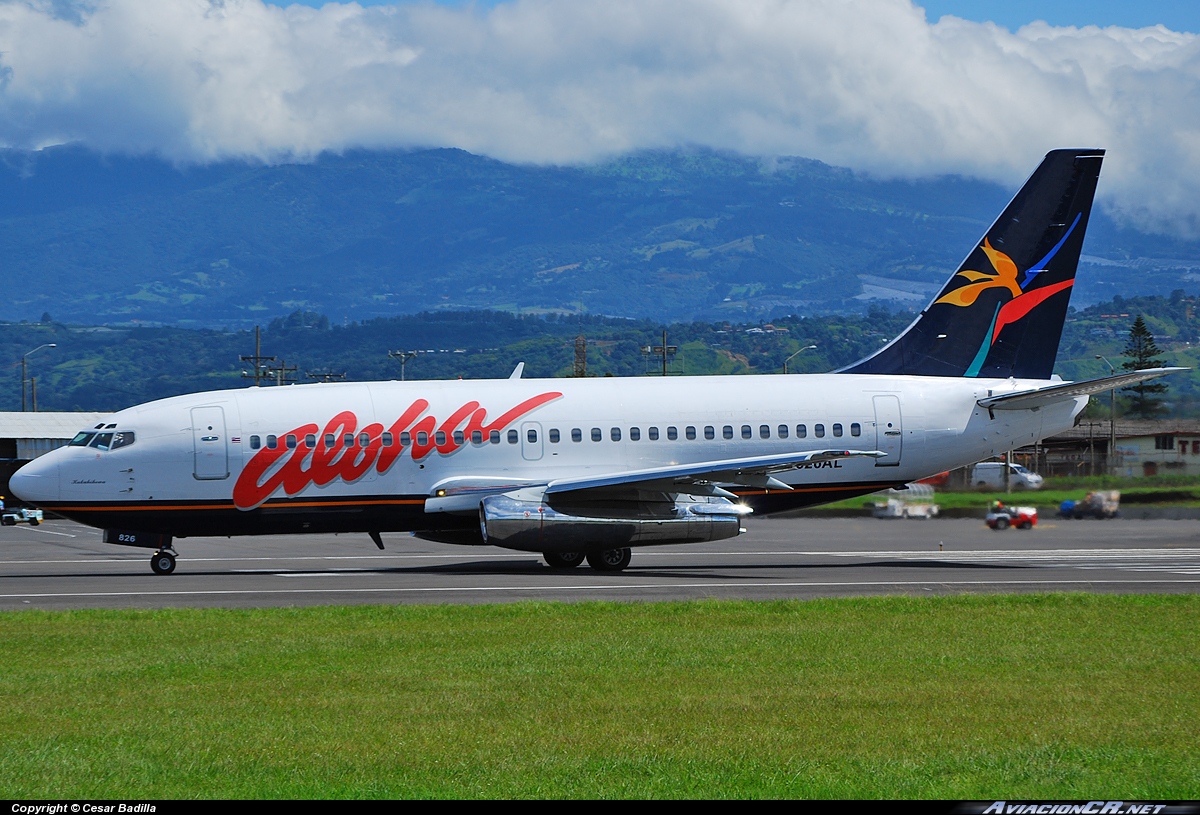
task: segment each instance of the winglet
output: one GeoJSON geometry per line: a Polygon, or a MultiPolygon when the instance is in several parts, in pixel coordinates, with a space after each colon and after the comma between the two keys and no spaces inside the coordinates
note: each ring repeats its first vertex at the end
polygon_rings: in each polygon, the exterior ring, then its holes
{"type": "Polygon", "coordinates": [[[508,379],[511,380],[517,380],[521,379],[525,364],[523,361],[518,363],[512,373],[508,379]]]}

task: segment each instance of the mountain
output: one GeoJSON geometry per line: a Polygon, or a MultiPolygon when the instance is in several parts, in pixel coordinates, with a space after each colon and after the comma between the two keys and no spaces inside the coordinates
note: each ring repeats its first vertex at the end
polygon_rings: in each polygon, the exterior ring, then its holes
{"type": "MultiPolygon", "coordinates": [[[[587,167],[515,166],[456,150],[364,151],[322,156],[311,164],[265,165],[241,162],[177,168],[152,157],[99,156],[67,145],[35,152],[0,151],[0,249],[4,286],[0,320],[38,320],[44,313],[71,322],[246,327],[298,309],[320,311],[339,323],[432,310],[467,309],[612,315],[661,321],[770,319],[780,315],[862,311],[874,300],[914,308],[925,304],[1012,193],[994,184],[954,177],[911,182],[877,180],[802,158],[756,159],[701,150],[638,153],[587,167]]],[[[1191,287],[1200,265],[1200,245],[1121,229],[1099,212],[1089,234],[1074,304],[1191,287]]]]}

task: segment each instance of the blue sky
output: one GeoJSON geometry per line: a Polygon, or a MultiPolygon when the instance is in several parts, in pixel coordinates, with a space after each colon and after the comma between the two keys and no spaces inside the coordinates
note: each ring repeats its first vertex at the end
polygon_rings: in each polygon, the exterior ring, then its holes
{"type": "Polygon", "coordinates": [[[238,157],[273,162],[310,160],[323,152],[362,148],[454,147],[506,161],[539,164],[583,164],[637,150],[700,146],[758,156],[799,155],[881,176],[907,178],[959,172],[1016,186],[1048,150],[1058,147],[1102,147],[1109,150],[1100,200],[1115,216],[1143,228],[1200,237],[1200,34],[1200,2],[974,2],[943,0],[915,7],[909,0],[547,0],[305,5],[236,0],[0,0],[0,147],[31,149],[70,142],[108,153],[157,154],[184,165],[238,157]]]}

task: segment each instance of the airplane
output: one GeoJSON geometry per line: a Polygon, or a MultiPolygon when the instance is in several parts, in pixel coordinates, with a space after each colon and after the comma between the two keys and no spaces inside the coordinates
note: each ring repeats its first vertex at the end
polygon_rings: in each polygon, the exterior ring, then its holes
{"type": "Polygon", "coordinates": [[[186,537],[344,532],[366,533],[381,550],[383,532],[410,532],[423,539],[541,553],[548,566],[564,570],[586,562],[600,572],[626,569],[633,547],[721,540],[743,534],[746,515],[780,512],[880,491],[1027,445],[1072,427],[1093,394],[1186,369],[1158,368],[1078,382],[1062,382],[1052,372],[1104,152],[1096,148],[1052,150],[930,303],[903,333],[873,354],[836,372],[816,375],[665,378],[522,379],[522,362],[508,379],[317,384],[215,391],[163,399],[118,411],[59,448],[25,465],[10,479],[12,493],[45,510],[104,530],[104,542],[152,549],[151,570],[168,575],[176,568],[175,541],[186,537]]]}

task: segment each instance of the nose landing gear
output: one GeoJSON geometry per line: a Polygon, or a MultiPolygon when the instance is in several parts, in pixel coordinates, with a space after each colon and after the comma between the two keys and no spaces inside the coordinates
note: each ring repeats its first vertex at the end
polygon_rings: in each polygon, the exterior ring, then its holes
{"type": "Polygon", "coordinates": [[[175,570],[176,564],[176,553],[164,549],[154,553],[151,559],[151,569],[155,574],[164,575],[170,574],[175,570]]]}

